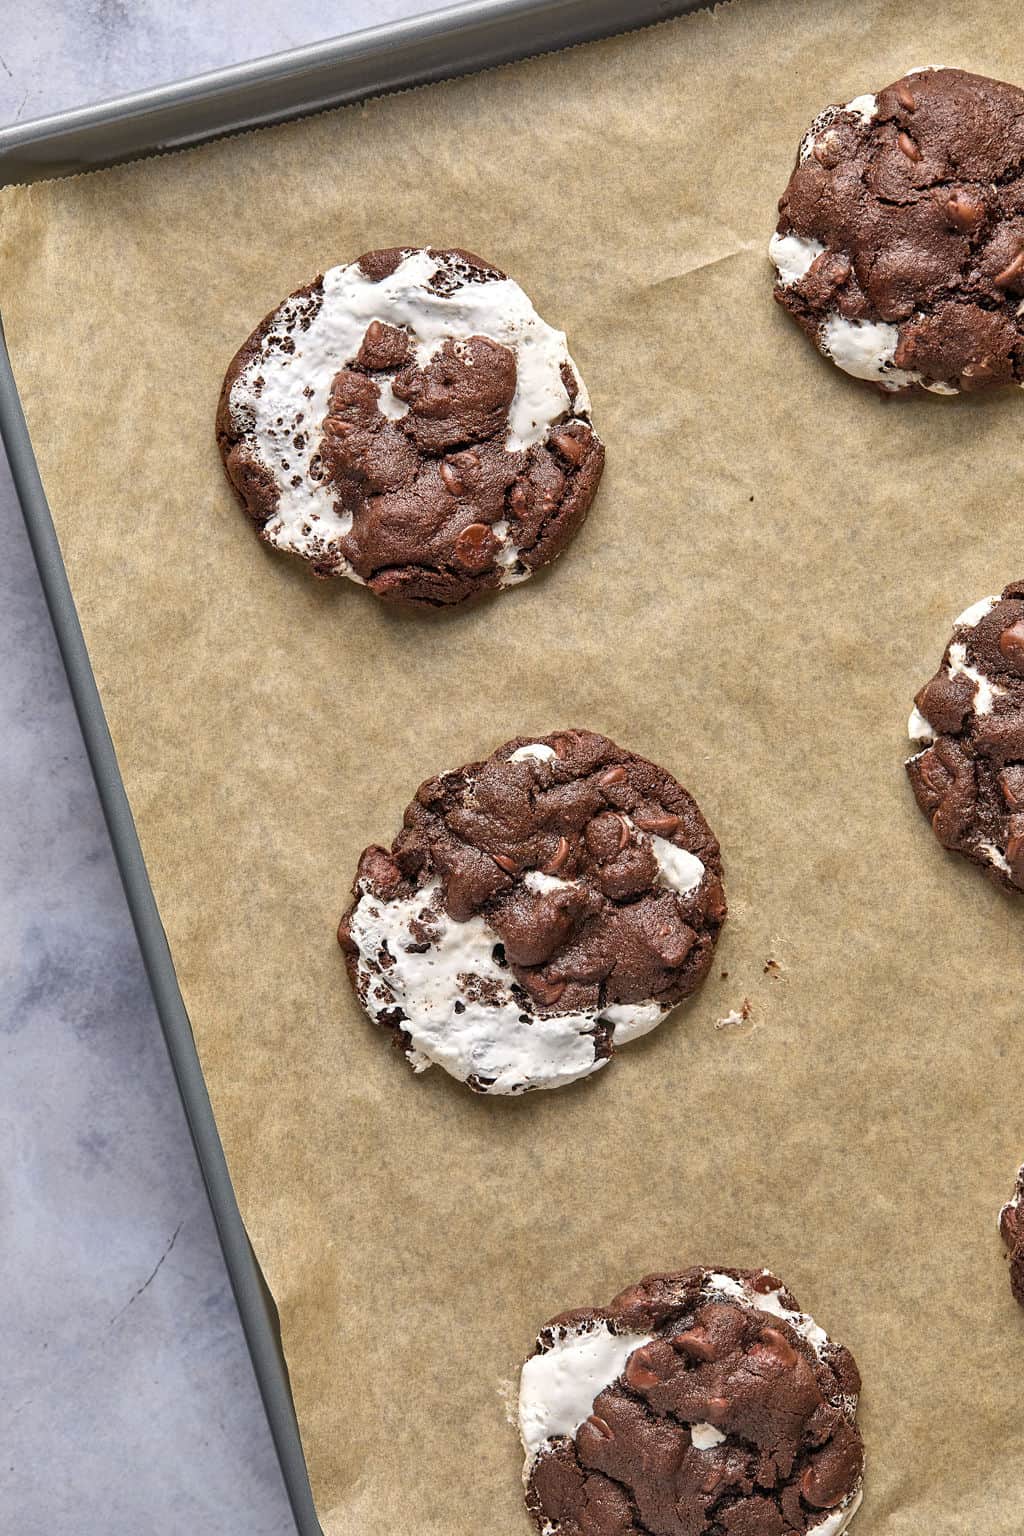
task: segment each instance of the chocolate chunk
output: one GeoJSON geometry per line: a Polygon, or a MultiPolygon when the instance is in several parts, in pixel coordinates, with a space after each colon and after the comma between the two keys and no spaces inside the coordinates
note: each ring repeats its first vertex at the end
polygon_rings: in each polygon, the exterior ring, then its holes
{"type": "Polygon", "coordinates": [[[957,188],[950,193],[944,204],[946,214],[951,224],[961,232],[968,234],[975,232],[984,222],[986,217],[986,208],[983,199],[975,193],[967,189],[957,188]]]}

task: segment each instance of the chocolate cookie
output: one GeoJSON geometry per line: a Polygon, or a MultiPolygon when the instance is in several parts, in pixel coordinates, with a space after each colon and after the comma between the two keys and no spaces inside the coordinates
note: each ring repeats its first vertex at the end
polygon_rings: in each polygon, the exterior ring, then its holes
{"type": "Polygon", "coordinates": [[[347,576],[385,599],[429,605],[456,604],[482,591],[516,584],[558,556],[585,518],[602,473],[604,450],[590,423],[590,401],[561,333],[544,323],[518,284],[471,254],[459,250],[391,249],[371,252],[348,266],[336,267],[285,300],[246,341],[228,368],[217,413],[217,436],[228,475],[265,543],[307,560],[318,577],[347,576]]]}
{"type": "Polygon", "coordinates": [[[775,297],[824,353],[846,372],[893,393],[919,387],[944,395],[1024,380],[1024,93],[1019,88],[952,68],[916,69],[882,91],[824,110],[803,140],[795,169],[779,205],[780,219],[769,250],[777,272],[775,297]]]}
{"type": "Polygon", "coordinates": [[[861,1380],[852,1355],[801,1312],[789,1291],[768,1271],[694,1269],[649,1277],[620,1294],[607,1308],[564,1313],[547,1324],[521,1374],[519,1407],[527,1506],[545,1536],[839,1536],[861,1503],[863,1445],[855,1421],[861,1380]]]}
{"type": "Polygon", "coordinates": [[[1010,1256],[1010,1280],[1013,1296],[1020,1305],[1024,1307],[1024,1214],[1020,1208],[1024,1199],[1024,1166],[1018,1172],[1014,1194],[1001,1210],[999,1220],[1000,1231],[1010,1256]]]}
{"type": "Polygon", "coordinates": [[[537,740],[516,737],[485,760],[428,780],[420,787],[391,850],[370,846],[360,858],[352,905],[338,928],[350,979],[370,1018],[391,1032],[416,1072],[436,1063],[478,1092],[510,1094],[564,1085],[604,1067],[615,1047],[649,1032],[704,979],[725,914],[719,847],[692,797],[666,772],[590,731],[568,730],[537,740]]]}
{"type": "Polygon", "coordinates": [[[1024,890],[1024,581],[1008,585],[1000,597],[986,597],[958,615],[939,670],[917,695],[907,728],[912,741],[927,744],[906,762],[906,768],[917,800],[942,845],[986,867],[991,876],[1006,889],[1024,890]]]}

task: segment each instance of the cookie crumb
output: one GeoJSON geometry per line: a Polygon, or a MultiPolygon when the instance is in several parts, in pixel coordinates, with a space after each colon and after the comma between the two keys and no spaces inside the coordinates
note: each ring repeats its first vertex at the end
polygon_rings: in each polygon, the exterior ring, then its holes
{"type": "Polygon", "coordinates": [[[732,1010],[726,1015],[718,1019],[715,1024],[715,1028],[720,1030],[724,1028],[735,1027],[745,1024],[750,1020],[752,1008],[749,998],[744,997],[739,1010],[732,1010]]]}

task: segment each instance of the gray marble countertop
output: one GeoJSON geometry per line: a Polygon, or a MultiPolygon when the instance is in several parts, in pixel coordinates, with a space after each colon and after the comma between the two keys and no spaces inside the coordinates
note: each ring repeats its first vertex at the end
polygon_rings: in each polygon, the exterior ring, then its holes
{"type": "MultiPolygon", "coordinates": [[[[0,871],[0,1281],[5,1299],[4,1389],[0,1403],[0,1530],[21,1536],[282,1536],[294,1530],[267,1427],[6,463],[0,451],[0,650],[0,871]]],[[[33,117],[433,8],[436,0],[247,0],[47,0],[6,7],[0,41],[0,123],[33,117]]]]}

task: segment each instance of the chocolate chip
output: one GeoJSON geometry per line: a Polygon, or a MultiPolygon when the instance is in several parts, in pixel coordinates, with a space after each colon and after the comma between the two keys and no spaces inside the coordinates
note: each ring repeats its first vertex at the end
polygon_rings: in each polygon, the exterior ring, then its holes
{"type": "Polygon", "coordinates": [[[977,195],[966,190],[958,188],[953,190],[948,197],[945,204],[945,212],[950,222],[962,233],[970,233],[976,230],[984,221],[986,214],[985,204],[977,195]]]}
{"type": "Polygon", "coordinates": [[[922,158],[922,153],[919,147],[911,137],[905,132],[901,131],[898,136],[897,142],[903,154],[913,162],[920,162],[922,158]]]}
{"type": "Polygon", "coordinates": [[[753,1289],[760,1294],[770,1294],[781,1289],[781,1283],[775,1275],[767,1271],[757,1273],[750,1282],[753,1289]]]}
{"type": "Polygon", "coordinates": [[[542,1006],[552,1006],[559,1001],[567,985],[566,981],[554,980],[549,980],[538,973],[524,973],[523,977],[524,983],[531,994],[542,1006]]]}
{"type": "MultiPolygon", "coordinates": [[[[1024,827],[1020,830],[1012,830],[1006,844],[1005,857],[1017,878],[1024,869],[1024,827]]],[[[1011,821],[1011,826],[1022,818],[1014,817],[1011,821]]]]}
{"type": "Polygon", "coordinates": [[[714,1361],[715,1357],[715,1351],[710,1341],[702,1331],[692,1329],[674,1337],[670,1341],[674,1349],[688,1358],[704,1362],[714,1361]]]}
{"type": "Polygon", "coordinates": [[[911,91],[905,84],[901,83],[896,88],[896,95],[899,103],[907,112],[914,112],[916,109],[916,101],[911,91]]]}
{"type": "Polygon", "coordinates": [[[650,1369],[646,1349],[642,1346],[630,1356],[625,1369],[625,1378],[628,1385],[637,1390],[645,1390],[660,1384],[661,1378],[650,1369]]]}
{"type": "Polygon", "coordinates": [[[557,876],[567,865],[570,854],[570,846],[568,841],[564,836],[560,836],[554,855],[542,867],[542,872],[549,875],[557,876]]]}
{"type": "Polygon", "coordinates": [[[1024,808],[1024,764],[1010,764],[998,774],[998,784],[1003,798],[1008,808],[1013,811],[1024,808]]]}
{"type": "Polygon", "coordinates": [[[759,1346],[766,1352],[775,1358],[782,1367],[789,1368],[795,1365],[799,1357],[787,1338],[779,1330],[772,1328],[764,1328],[759,1337],[759,1346]]]}
{"type": "Polygon", "coordinates": [[[463,529],[456,539],[453,553],[455,561],[465,569],[472,572],[480,572],[493,564],[493,556],[500,542],[488,525],[481,523],[474,523],[463,529]]]}
{"type": "Polygon", "coordinates": [[[998,647],[1001,654],[1011,665],[1016,670],[1024,672],[1024,619],[1019,619],[1002,631],[998,640],[998,647]]]}
{"type": "Polygon", "coordinates": [[[323,426],[323,434],[329,437],[342,438],[352,433],[355,429],[354,424],[329,415],[325,420],[323,426]]]}
{"type": "MultiPolygon", "coordinates": [[[[440,477],[448,493],[454,497],[461,495],[465,489],[463,481],[454,465],[449,460],[442,460],[440,467],[440,477]]],[[[487,525],[471,525],[471,527],[484,527],[487,525]]]]}
{"type": "Polygon", "coordinates": [[[592,1413],[585,1422],[585,1423],[595,1430],[602,1439],[609,1440],[614,1440],[614,1432],[605,1420],[598,1415],[592,1413]]]}
{"type": "Polygon", "coordinates": [[[493,854],[492,857],[497,865],[510,875],[517,875],[519,867],[515,860],[509,856],[502,854],[493,854]]]}
{"type": "Polygon", "coordinates": [[[822,136],[813,146],[812,151],[813,158],[826,169],[834,168],[838,164],[840,157],[840,149],[838,137],[834,131],[830,131],[822,136]]]}
{"type": "Polygon", "coordinates": [[[596,782],[599,787],[606,788],[621,784],[626,781],[627,775],[625,768],[620,765],[613,765],[600,774],[596,782]]]}
{"type": "Polygon", "coordinates": [[[618,848],[621,852],[628,844],[631,837],[631,831],[628,819],[622,813],[611,813],[614,814],[619,824],[618,839],[618,848]]]}
{"type": "Polygon", "coordinates": [[[678,828],[680,824],[680,818],[670,813],[641,815],[636,813],[632,818],[636,826],[643,831],[666,838],[671,836],[678,828]]]}
{"type": "Polygon", "coordinates": [[[1024,248],[1022,248],[1010,264],[992,280],[997,288],[1009,288],[1024,272],[1024,248]]]}
{"type": "Polygon", "coordinates": [[[817,1508],[833,1508],[845,1498],[862,1465],[863,1453],[860,1437],[848,1423],[843,1422],[838,1425],[831,1442],[808,1464],[800,1480],[800,1491],[806,1501],[817,1508]]]}
{"type": "Polygon", "coordinates": [[[579,438],[567,432],[552,433],[549,442],[550,446],[564,459],[570,464],[575,466],[581,463],[586,453],[586,443],[579,438]]]}

